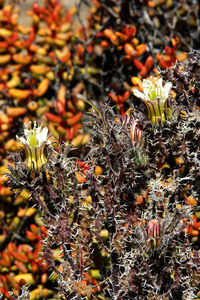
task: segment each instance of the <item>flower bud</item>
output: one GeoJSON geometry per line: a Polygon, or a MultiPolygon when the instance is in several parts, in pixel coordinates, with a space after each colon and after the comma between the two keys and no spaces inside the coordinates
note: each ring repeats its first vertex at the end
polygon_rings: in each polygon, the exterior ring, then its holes
{"type": "Polygon", "coordinates": [[[149,221],[147,225],[147,245],[151,245],[150,244],[152,240],[153,242],[154,247],[159,246],[160,242],[160,224],[159,220],[155,219],[153,219],[149,221]]]}
{"type": "Polygon", "coordinates": [[[131,126],[130,131],[130,135],[132,143],[133,144],[135,144],[137,142],[141,142],[143,133],[142,127],[140,125],[137,121],[133,120],[131,126]]]}

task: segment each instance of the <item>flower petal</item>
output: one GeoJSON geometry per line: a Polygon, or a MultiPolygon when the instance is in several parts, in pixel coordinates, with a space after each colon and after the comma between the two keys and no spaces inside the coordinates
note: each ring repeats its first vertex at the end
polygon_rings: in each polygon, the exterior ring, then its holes
{"type": "Polygon", "coordinates": [[[143,87],[144,93],[146,97],[145,99],[148,100],[152,100],[154,99],[156,95],[155,94],[155,84],[150,80],[145,80],[144,78],[143,83],[143,87]]]}
{"type": "Polygon", "coordinates": [[[172,87],[172,83],[171,82],[167,82],[164,87],[163,90],[164,88],[165,99],[167,99],[169,95],[169,93],[172,87]]]}
{"type": "Polygon", "coordinates": [[[27,144],[27,140],[23,137],[20,137],[16,136],[17,141],[22,144],[26,144],[25,145],[27,144]]]}
{"type": "Polygon", "coordinates": [[[47,139],[48,133],[48,129],[49,128],[45,127],[41,130],[41,128],[40,127],[41,132],[40,130],[40,134],[39,132],[36,137],[39,144],[39,145],[46,141],[47,139]]]}
{"type": "Polygon", "coordinates": [[[146,99],[146,95],[138,90],[136,89],[132,89],[134,95],[139,98],[147,100],[146,99]]]}

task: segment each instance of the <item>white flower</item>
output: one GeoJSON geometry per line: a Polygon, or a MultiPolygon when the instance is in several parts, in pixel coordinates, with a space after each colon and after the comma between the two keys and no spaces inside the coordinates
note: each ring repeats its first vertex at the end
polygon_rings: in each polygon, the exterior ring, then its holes
{"type": "Polygon", "coordinates": [[[163,81],[161,78],[157,79],[158,78],[152,78],[152,80],[143,80],[143,93],[137,90],[138,89],[133,89],[133,94],[137,97],[142,101],[146,108],[147,114],[148,119],[152,121],[152,122],[156,124],[160,121],[163,123],[167,120],[170,120],[172,116],[172,112],[171,101],[169,97],[171,88],[172,88],[172,82],[167,82],[163,87],[163,81]]]}
{"type": "Polygon", "coordinates": [[[44,152],[45,145],[49,143],[48,138],[48,129],[47,127],[43,128],[43,130],[41,126],[37,126],[36,122],[34,122],[33,128],[24,130],[24,137],[18,137],[17,135],[17,140],[21,143],[25,151],[26,156],[25,163],[27,164],[28,168],[37,171],[47,162],[47,159],[44,152]]]}
{"type": "Polygon", "coordinates": [[[42,130],[41,126],[37,127],[37,125],[35,121],[34,124],[33,128],[29,129],[24,129],[24,133],[25,137],[19,137],[17,136],[18,141],[23,144],[31,147],[35,147],[40,146],[45,142],[47,142],[48,138],[48,128],[46,127],[45,126],[42,130]]]}
{"type": "Polygon", "coordinates": [[[157,98],[159,97],[160,98],[164,101],[168,98],[169,94],[170,91],[172,87],[172,83],[171,82],[167,82],[164,87],[163,85],[163,81],[160,77],[157,82],[157,83],[152,82],[154,81],[148,80],[143,79],[143,89],[144,93],[141,92],[136,89],[133,89],[133,92],[135,96],[141,99],[148,101],[153,101],[157,98]]]}

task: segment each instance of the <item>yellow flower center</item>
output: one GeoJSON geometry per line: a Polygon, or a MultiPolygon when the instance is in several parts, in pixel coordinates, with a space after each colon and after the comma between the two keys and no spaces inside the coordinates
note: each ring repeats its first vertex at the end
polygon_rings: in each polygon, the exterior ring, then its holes
{"type": "Polygon", "coordinates": [[[36,146],[38,146],[38,142],[36,136],[35,127],[32,131],[31,133],[30,131],[29,138],[29,143],[31,147],[36,146]]]}

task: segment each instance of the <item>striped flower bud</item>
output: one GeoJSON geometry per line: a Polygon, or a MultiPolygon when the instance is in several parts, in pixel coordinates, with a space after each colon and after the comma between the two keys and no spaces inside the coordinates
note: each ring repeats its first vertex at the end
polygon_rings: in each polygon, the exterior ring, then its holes
{"type": "Polygon", "coordinates": [[[160,235],[161,231],[160,224],[159,220],[155,219],[153,219],[149,221],[147,225],[147,245],[150,245],[152,240],[153,242],[154,247],[159,246],[160,242],[160,235]]]}
{"type": "Polygon", "coordinates": [[[31,170],[38,171],[42,166],[44,164],[48,161],[47,160],[44,150],[45,146],[48,142],[48,131],[47,127],[46,127],[42,129],[41,126],[37,126],[36,122],[35,121],[32,129],[25,129],[24,132],[25,137],[18,137],[17,135],[17,139],[20,143],[25,151],[26,159],[25,157],[25,162],[29,169],[31,170]]]}
{"type": "Polygon", "coordinates": [[[137,143],[141,142],[143,135],[143,131],[142,127],[137,121],[133,120],[132,121],[130,129],[130,134],[131,140],[133,145],[137,143]]]}

